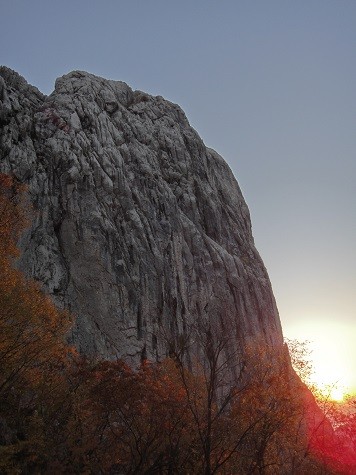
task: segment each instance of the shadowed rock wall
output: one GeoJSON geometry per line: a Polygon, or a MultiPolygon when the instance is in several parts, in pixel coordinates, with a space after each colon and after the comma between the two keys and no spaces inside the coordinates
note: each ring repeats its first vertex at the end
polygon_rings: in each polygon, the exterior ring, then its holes
{"type": "Polygon", "coordinates": [[[193,324],[211,322],[241,348],[252,338],[262,338],[266,343],[279,346],[283,343],[279,318],[267,273],[253,242],[249,212],[237,183],[229,167],[216,152],[206,147],[179,107],[159,97],[132,90],[123,82],[106,80],[84,72],[75,71],[58,79],[52,95],[44,96],[16,73],[4,67],[0,69],[0,170],[14,175],[22,182],[28,183],[30,198],[35,209],[32,227],[22,239],[23,255],[19,264],[26,273],[40,281],[59,305],[69,308],[78,317],[71,337],[81,352],[110,358],[121,357],[136,361],[143,357],[157,359],[168,353],[166,338],[176,340],[188,334],[193,324]]]}

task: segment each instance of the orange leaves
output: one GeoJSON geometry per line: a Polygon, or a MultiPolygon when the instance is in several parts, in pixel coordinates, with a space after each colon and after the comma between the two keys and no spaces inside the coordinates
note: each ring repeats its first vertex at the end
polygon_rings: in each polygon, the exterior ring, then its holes
{"type": "Polygon", "coordinates": [[[4,174],[0,174],[0,262],[2,266],[5,260],[18,255],[16,244],[20,234],[23,230],[27,222],[27,213],[24,205],[25,197],[24,192],[25,188],[24,185],[19,184],[11,177],[4,174]]]}
{"type": "Polygon", "coordinates": [[[0,188],[2,191],[2,193],[4,192],[3,190],[9,190],[13,184],[13,180],[11,176],[4,174],[1,173],[0,176],[0,188]]]}
{"type": "Polygon", "coordinates": [[[135,372],[122,362],[100,362],[80,373],[83,383],[78,389],[76,401],[77,416],[83,430],[80,445],[76,451],[76,457],[82,461],[89,456],[91,465],[94,459],[101,459],[101,470],[109,471],[114,461],[124,473],[143,473],[158,464],[183,463],[179,456],[173,463],[171,454],[179,445],[184,453],[188,446],[180,441],[189,436],[186,429],[189,425],[187,406],[182,399],[182,389],[167,370],[165,363],[158,365],[145,364],[135,372]]]}
{"type": "MultiPolygon", "coordinates": [[[[316,454],[332,462],[340,473],[351,473],[355,467],[351,451],[341,457],[324,443],[322,432],[308,433],[309,428],[314,429],[319,421],[315,414],[315,401],[290,368],[288,352],[284,349],[269,348],[263,341],[256,341],[242,352],[231,354],[229,337],[219,333],[219,327],[196,329],[196,340],[201,342],[201,351],[205,359],[191,358],[194,373],[185,367],[182,357],[184,346],[174,353],[174,358],[155,364],[145,363],[136,371],[121,361],[99,361],[94,363],[75,358],[75,353],[64,341],[71,324],[70,315],[57,309],[36,283],[27,279],[11,265],[17,253],[16,242],[26,222],[26,213],[20,204],[24,202],[23,188],[8,176],[0,175],[0,419],[2,426],[0,442],[0,473],[11,473],[203,473],[323,473],[315,458],[316,454]],[[232,370],[239,378],[236,387],[230,387],[236,379],[231,378],[232,370]],[[349,471],[341,472],[347,466],[349,471]]],[[[342,447],[354,443],[355,416],[333,412],[342,447]]],[[[302,352],[292,354],[301,372],[307,374],[309,369],[302,352]]]]}
{"type": "MultiPolygon", "coordinates": [[[[0,360],[0,418],[2,422],[2,439],[0,450],[7,455],[9,465],[13,464],[11,471],[15,473],[26,471],[28,467],[42,464],[47,457],[49,438],[45,435],[51,426],[47,423],[49,418],[52,424],[58,424],[60,417],[59,407],[64,405],[63,393],[66,389],[65,369],[69,365],[68,356],[72,351],[64,341],[71,324],[71,319],[67,313],[57,310],[49,298],[41,290],[38,284],[28,279],[18,270],[13,267],[13,258],[18,255],[17,241],[27,221],[27,213],[23,206],[25,202],[24,187],[16,183],[12,178],[0,174],[0,360]]],[[[8,469],[0,465],[0,471],[8,469]]]]}
{"type": "Polygon", "coordinates": [[[28,371],[40,365],[48,365],[66,356],[67,346],[64,342],[64,338],[69,329],[71,322],[68,314],[57,310],[48,297],[43,294],[37,284],[28,280],[18,271],[8,266],[0,281],[0,329],[2,337],[0,344],[0,361],[1,365],[0,382],[0,392],[13,383],[14,379],[18,379],[22,375],[31,378],[28,371]]]}

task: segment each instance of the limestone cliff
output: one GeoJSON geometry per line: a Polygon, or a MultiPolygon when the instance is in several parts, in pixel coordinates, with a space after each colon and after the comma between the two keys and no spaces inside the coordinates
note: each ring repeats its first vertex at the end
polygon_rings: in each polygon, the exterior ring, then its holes
{"type": "Polygon", "coordinates": [[[263,338],[268,344],[281,345],[282,335],[278,313],[265,267],[254,245],[248,208],[230,168],[216,152],[206,147],[179,107],[163,99],[133,90],[123,82],[106,80],[77,70],[58,79],[53,93],[46,97],[11,69],[1,67],[0,72],[0,170],[12,174],[27,184],[34,209],[33,224],[22,240],[23,255],[19,264],[27,274],[41,282],[59,305],[69,308],[77,318],[72,337],[81,352],[113,358],[122,356],[136,360],[143,356],[154,359],[164,356],[168,350],[164,334],[176,339],[190,331],[189,327],[196,322],[214,321],[242,347],[253,337],[263,338]]]}

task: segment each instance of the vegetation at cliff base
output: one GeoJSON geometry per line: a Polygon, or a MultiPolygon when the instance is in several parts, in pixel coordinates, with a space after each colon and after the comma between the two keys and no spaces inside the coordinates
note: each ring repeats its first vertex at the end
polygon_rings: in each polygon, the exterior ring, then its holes
{"type": "MultiPolygon", "coordinates": [[[[143,361],[139,368],[133,369],[122,361],[105,361],[84,359],[65,341],[72,324],[70,314],[56,308],[37,283],[25,277],[14,265],[19,253],[16,243],[28,222],[25,204],[26,189],[9,176],[0,176],[0,474],[219,474],[351,474],[356,472],[355,447],[355,413],[338,412],[337,406],[325,403],[320,412],[308,388],[291,372],[287,353],[276,355],[260,342],[254,342],[240,355],[233,355],[240,370],[235,385],[231,384],[231,365],[224,355],[228,342],[208,325],[193,329],[200,341],[205,364],[194,358],[188,366],[183,354],[171,345],[170,356],[158,363],[143,361]]],[[[292,349],[301,370],[307,371],[308,365],[297,351],[292,349]]]]}

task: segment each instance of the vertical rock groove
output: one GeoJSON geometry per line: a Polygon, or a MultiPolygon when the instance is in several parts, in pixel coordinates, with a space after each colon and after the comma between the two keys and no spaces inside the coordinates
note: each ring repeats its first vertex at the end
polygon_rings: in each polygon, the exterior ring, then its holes
{"type": "Polygon", "coordinates": [[[155,359],[164,357],[169,351],[167,339],[181,339],[196,322],[214,321],[241,346],[250,339],[263,337],[268,344],[282,345],[282,335],[279,318],[266,270],[254,245],[248,209],[230,168],[216,152],[206,147],[179,107],[163,99],[133,90],[123,82],[106,80],[84,72],[75,71],[58,79],[52,94],[46,97],[11,69],[1,67],[0,72],[0,169],[27,183],[34,210],[33,225],[21,241],[23,253],[19,266],[41,282],[59,305],[69,308],[77,317],[72,339],[82,352],[110,358],[123,357],[136,362],[143,357],[155,359]]]}

